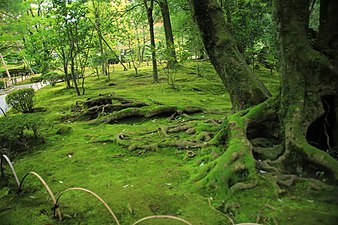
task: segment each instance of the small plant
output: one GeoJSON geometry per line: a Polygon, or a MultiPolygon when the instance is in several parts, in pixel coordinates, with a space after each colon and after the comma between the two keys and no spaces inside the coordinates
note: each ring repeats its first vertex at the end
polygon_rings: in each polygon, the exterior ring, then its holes
{"type": "Polygon", "coordinates": [[[176,75],[177,71],[174,67],[174,69],[170,69],[169,67],[165,70],[167,70],[167,83],[174,89],[176,89],[176,84],[175,86],[176,80],[176,75]]]}
{"type": "Polygon", "coordinates": [[[35,93],[33,88],[26,88],[22,89],[16,90],[8,94],[5,99],[7,104],[11,106],[18,111],[24,113],[28,113],[33,111],[33,98],[35,93]]]}
{"type": "Polygon", "coordinates": [[[9,116],[0,118],[0,151],[1,153],[5,153],[5,152],[1,152],[1,149],[6,150],[6,153],[10,153],[27,150],[34,144],[38,141],[43,141],[43,137],[41,136],[39,131],[44,121],[42,117],[37,117],[35,114],[34,116],[25,114],[18,114],[20,115],[9,116]]]}
{"type": "Polygon", "coordinates": [[[56,83],[60,81],[64,80],[64,75],[53,71],[47,73],[42,75],[43,80],[47,81],[48,82],[53,86],[55,86],[56,83]]]}
{"type": "Polygon", "coordinates": [[[45,79],[41,76],[33,76],[35,77],[31,77],[30,80],[32,83],[36,83],[41,82],[45,79]]]}
{"type": "Polygon", "coordinates": [[[4,81],[0,81],[0,89],[4,89],[5,87],[5,82],[4,81]]]}

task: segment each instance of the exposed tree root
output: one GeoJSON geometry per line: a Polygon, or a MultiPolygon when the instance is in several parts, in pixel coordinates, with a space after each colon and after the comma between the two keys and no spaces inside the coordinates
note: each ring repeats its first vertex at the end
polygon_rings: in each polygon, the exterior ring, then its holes
{"type": "Polygon", "coordinates": [[[139,107],[148,106],[146,103],[140,102],[133,102],[135,103],[115,104],[109,104],[97,106],[92,107],[84,111],[81,116],[87,118],[91,119],[95,119],[99,117],[101,115],[105,115],[112,112],[117,111],[128,108],[135,108],[139,107]]]}
{"type": "Polygon", "coordinates": [[[97,98],[90,98],[88,99],[84,102],[77,102],[77,106],[82,105],[83,105],[83,109],[80,110],[80,117],[89,119],[90,120],[98,118],[99,116],[106,115],[110,113],[118,111],[129,108],[138,108],[146,106],[149,106],[146,103],[138,101],[120,97],[114,96],[101,96],[97,98]]]}
{"type": "Polygon", "coordinates": [[[206,189],[207,192],[211,192],[222,198],[228,195],[229,191],[236,191],[255,187],[257,184],[249,179],[256,175],[256,160],[255,160],[252,153],[253,147],[248,138],[247,137],[247,129],[252,123],[265,116],[270,115],[273,111],[274,104],[273,100],[269,100],[255,107],[245,111],[240,112],[231,116],[222,124],[221,129],[215,137],[209,142],[212,144],[220,143],[221,140],[226,140],[226,150],[220,157],[210,163],[206,164],[204,170],[193,180],[206,189]]]}
{"type": "Polygon", "coordinates": [[[129,108],[113,113],[109,116],[103,119],[103,123],[104,122],[111,124],[117,123],[127,119],[147,119],[155,117],[169,117],[172,119],[177,116],[184,114],[191,114],[203,112],[202,108],[193,107],[189,107],[182,109],[177,108],[179,107],[173,106],[160,106],[153,109],[149,109],[129,108]]]}
{"type": "Polygon", "coordinates": [[[79,117],[82,118],[91,120],[96,119],[102,116],[106,117],[100,121],[103,122],[113,124],[128,119],[147,119],[155,117],[168,117],[171,121],[180,116],[184,116],[189,117],[190,114],[200,113],[205,110],[199,107],[188,106],[182,109],[176,106],[155,106],[155,108],[149,109],[141,109],[142,107],[149,106],[149,104],[139,101],[120,97],[116,96],[105,95],[94,98],[90,98],[83,102],[77,102],[75,111],[79,112],[79,117]]]}
{"type": "Polygon", "coordinates": [[[171,121],[176,124],[165,126],[161,126],[154,130],[142,132],[124,132],[116,134],[115,137],[105,139],[95,140],[91,141],[94,143],[99,142],[103,143],[113,142],[125,148],[130,152],[134,152],[143,154],[149,151],[156,151],[162,148],[171,148],[176,149],[177,152],[186,151],[186,155],[185,158],[193,158],[197,154],[195,150],[203,148],[210,145],[203,140],[207,137],[211,139],[213,133],[204,131],[203,128],[210,130],[218,128],[217,126],[208,119],[203,121],[191,120],[181,122],[171,121]]]}
{"type": "Polygon", "coordinates": [[[319,188],[323,188],[323,185],[317,184],[323,182],[337,182],[338,178],[338,162],[326,152],[316,148],[308,144],[301,128],[294,124],[293,129],[293,136],[298,138],[290,139],[286,142],[282,142],[281,135],[277,130],[280,126],[277,115],[277,105],[279,101],[276,99],[271,99],[259,105],[245,111],[240,112],[231,116],[222,124],[221,129],[209,143],[225,144],[226,148],[225,152],[218,158],[210,163],[205,165],[206,168],[196,177],[195,181],[208,191],[221,198],[226,196],[229,191],[233,191],[255,187],[255,183],[250,179],[257,176],[257,171],[264,173],[269,172],[275,175],[277,194],[282,193],[297,182],[306,180],[310,184],[319,188]],[[315,184],[314,180],[319,182],[315,184]]]}

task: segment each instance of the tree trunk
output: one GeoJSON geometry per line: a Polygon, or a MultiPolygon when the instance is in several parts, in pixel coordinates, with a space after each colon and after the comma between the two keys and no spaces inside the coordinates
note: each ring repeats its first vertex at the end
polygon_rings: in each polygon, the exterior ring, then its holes
{"type": "Polygon", "coordinates": [[[143,43],[141,53],[141,59],[140,63],[143,62],[144,62],[144,57],[146,42],[146,37],[145,26],[142,26],[142,41],[143,43]]]}
{"type": "Polygon", "coordinates": [[[64,71],[66,84],[67,88],[71,88],[69,75],[68,72],[68,58],[65,52],[63,47],[61,47],[61,59],[62,57],[64,71]]]}
{"type": "Polygon", "coordinates": [[[75,64],[74,59],[75,61],[76,55],[74,53],[74,43],[71,43],[70,54],[71,66],[71,70],[72,78],[75,89],[78,96],[82,95],[81,94],[78,87],[77,82],[77,78],[75,70],[75,64]]]}
{"type": "Polygon", "coordinates": [[[156,52],[155,37],[154,32],[154,28],[153,11],[154,1],[152,0],[150,0],[150,5],[148,6],[147,0],[144,0],[144,4],[147,12],[147,15],[149,27],[150,36],[151,44],[152,59],[153,73],[153,78],[155,83],[158,83],[158,72],[157,67],[156,52]]]}
{"type": "Polygon", "coordinates": [[[168,67],[173,67],[177,62],[177,58],[175,49],[174,40],[172,29],[168,4],[167,0],[162,0],[158,2],[160,7],[163,19],[164,28],[166,40],[166,44],[168,57],[168,67]]]}
{"type": "Polygon", "coordinates": [[[69,77],[68,70],[68,61],[65,59],[64,58],[63,63],[64,71],[66,84],[67,88],[71,88],[69,77]]]}
{"type": "Polygon", "coordinates": [[[198,25],[207,52],[212,63],[222,80],[226,88],[230,95],[233,107],[236,110],[240,110],[257,104],[267,99],[271,95],[268,91],[252,72],[239,52],[234,39],[228,31],[222,8],[218,5],[217,0],[190,0],[194,18],[198,25]]]}
{"type": "MultiPolygon", "coordinates": [[[[222,126],[219,132],[209,144],[219,143],[226,146],[226,150],[217,158],[210,161],[194,180],[203,188],[204,193],[209,192],[223,199],[236,191],[254,187],[259,184],[257,170],[274,173],[274,177],[271,181],[279,194],[283,185],[290,186],[298,179],[316,178],[318,171],[329,182],[338,182],[338,161],[337,140],[338,64],[338,18],[335,14],[338,10],[338,1],[332,0],[321,0],[320,32],[314,47],[308,39],[309,15],[309,1],[287,0],[274,0],[274,12],[278,34],[281,72],[280,82],[281,84],[280,95],[269,99],[258,105],[229,116],[222,126]]],[[[249,88],[251,80],[247,80],[247,88],[242,88],[241,77],[237,79],[237,74],[248,74],[243,72],[247,70],[240,58],[236,58],[238,54],[231,37],[225,30],[225,24],[221,22],[224,18],[218,6],[211,0],[191,0],[196,19],[199,24],[207,51],[216,68],[219,72],[228,68],[219,68],[218,62],[222,59],[227,66],[232,65],[228,73],[232,75],[232,79],[228,78],[227,90],[231,85],[240,90],[236,91],[229,90],[231,97],[235,99],[249,88]]],[[[239,109],[254,103],[248,98],[250,104],[240,105],[239,109]]]]}
{"type": "Polygon", "coordinates": [[[100,20],[99,8],[97,7],[100,7],[95,4],[95,0],[93,0],[92,3],[94,10],[95,22],[95,26],[98,33],[98,40],[101,57],[101,63],[102,73],[106,75],[107,75],[107,70],[106,68],[107,66],[104,54],[105,54],[103,45],[102,36],[100,20]]]}
{"type": "Polygon", "coordinates": [[[334,103],[338,98],[336,82],[338,82],[337,63],[337,44],[331,45],[332,41],[338,41],[338,17],[332,12],[337,12],[338,8],[338,2],[333,0],[326,0],[321,2],[321,23],[317,49],[315,50],[308,39],[309,11],[310,1],[282,0],[275,0],[275,7],[276,10],[275,15],[276,23],[279,35],[278,39],[280,47],[281,63],[281,87],[280,118],[282,122],[283,135],[285,154],[278,161],[298,162],[298,167],[296,172],[302,174],[310,163],[319,169],[324,169],[327,175],[338,179],[338,165],[336,160],[326,153],[333,147],[331,138],[338,138],[333,136],[334,131],[337,127],[337,122],[329,117],[337,117],[337,107],[334,103]],[[319,140],[320,144],[315,141],[319,134],[324,137],[319,140]],[[329,3],[329,7],[322,4],[329,3]],[[321,147],[323,151],[317,149],[321,147]],[[323,132],[321,135],[319,131],[323,132]]]}

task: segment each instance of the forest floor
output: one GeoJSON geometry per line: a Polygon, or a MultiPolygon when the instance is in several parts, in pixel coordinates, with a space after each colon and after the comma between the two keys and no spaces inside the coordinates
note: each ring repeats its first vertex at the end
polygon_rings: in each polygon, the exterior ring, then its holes
{"type": "MultiPolygon", "coordinates": [[[[30,151],[11,156],[19,179],[32,170],[42,176],[56,196],[68,188],[77,187],[89,189],[101,197],[113,210],[121,224],[129,225],[144,217],[154,215],[170,215],[180,217],[195,225],[219,225],[232,224],[230,218],[236,223],[255,223],[279,225],[318,225],[333,225],[338,219],[338,202],[336,188],[329,192],[316,192],[301,182],[289,187],[285,195],[279,195],[268,185],[242,191],[227,201],[216,199],[200,191],[192,181],[194,177],[207,162],[203,160],[212,155],[216,158],[224,150],[221,145],[218,149],[203,147],[218,129],[222,122],[231,111],[230,99],[212,66],[206,61],[188,62],[171,73],[176,88],[167,83],[167,71],[160,69],[160,81],[157,85],[152,82],[151,67],[141,67],[137,77],[132,69],[124,71],[116,65],[109,82],[106,76],[97,77],[93,75],[85,79],[86,95],[77,97],[74,89],[65,89],[64,83],[59,83],[55,86],[48,86],[36,92],[36,107],[46,109],[46,112],[38,112],[31,114],[45,118],[45,123],[41,132],[46,142],[33,147],[30,151]],[[131,104],[140,103],[145,104],[122,112],[139,116],[119,117],[118,112],[111,114],[102,105],[93,109],[85,108],[87,98],[96,98],[101,97],[132,100],[131,104]],[[220,205],[231,204],[232,208],[224,212],[217,210],[220,205]],[[198,76],[197,66],[199,65],[201,76],[198,76]],[[164,113],[156,114],[159,110],[164,113]]],[[[63,217],[62,223],[52,216],[52,201],[43,186],[36,177],[30,176],[25,180],[22,191],[18,197],[15,193],[15,182],[6,164],[7,180],[0,179],[0,225],[63,224],[115,224],[112,217],[103,205],[90,194],[73,191],[65,193],[60,200],[59,204],[63,217]]],[[[278,90],[278,75],[262,68],[255,71],[273,94],[278,90]]],[[[173,225],[184,223],[167,219],[157,219],[141,222],[145,224],[173,225]]],[[[270,175],[262,172],[262,180],[268,180],[270,175]]]]}

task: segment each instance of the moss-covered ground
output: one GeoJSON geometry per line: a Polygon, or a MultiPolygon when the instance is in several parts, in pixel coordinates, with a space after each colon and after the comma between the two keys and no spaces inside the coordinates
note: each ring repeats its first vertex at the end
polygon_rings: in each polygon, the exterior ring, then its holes
{"type": "MultiPolygon", "coordinates": [[[[223,85],[210,64],[204,61],[186,63],[184,66],[178,68],[175,74],[175,89],[167,84],[165,71],[160,69],[160,83],[153,84],[150,66],[139,68],[139,75],[135,76],[133,70],[123,71],[116,64],[109,81],[102,75],[98,78],[94,76],[88,77],[85,82],[86,92],[85,96],[76,96],[74,89],[66,89],[63,83],[43,88],[36,93],[36,107],[45,108],[46,112],[38,112],[33,114],[45,118],[45,124],[41,131],[46,143],[32,147],[30,151],[13,156],[14,166],[20,179],[29,171],[34,171],[42,176],[56,195],[70,187],[81,187],[93,191],[105,200],[123,225],[128,225],[145,216],[158,215],[169,215],[181,217],[193,224],[210,225],[231,224],[229,217],[237,223],[258,221],[263,224],[293,225],[314,224],[333,225],[338,219],[338,200],[335,190],[326,193],[316,192],[301,183],[291,187],[285,195],[281,196],[276,195],[275,190],[268,181],[272,179],[269,174],[261,174],[259,188],[245,190],[227,199],[219,200],[197,191],[192,179],[204,165],[206,156],[223,152],[222,146],[218,149],[161,147],[147,148],[131,148],[118,142],[115,137],[122,133],[145,145],[160,143],[162,139],[169,139],[158,131],[158,127],[181,124],[186,120],[199,121],[195,136],[198,138],[198,132],[208,130],[208,124],[203,122],[209,119],[222,120],[231,112],[229,96],[225,93],[223,85]],[[150,105],[145,108],[151,108],[158,104],[178,107],[193,106],[204,108],[204,112],[185,117],[180,115],[171,121],[166,117],[151,118],[147,120],[133,119],[114,124],[100,123],[102,117],[89,121],[74,118],[76,101],[84,101],[88,98],[113,93],[118,96],[141,101],[150,105]],[[197,76],[197,63],[201,69],[202,76],[197,76]],[[216,208],[228,208],[226,215],[216,208]],[[194,155],[188,155],[187,151],[192,151],[194,155]]],[[[6,225],[59,224],[115,224],[107,209],[91,195],[77,191],[64,193],[59,203],[63,216],[62,222],[52,218],[52,200],[40,182],[33,176],[28,176],[23,185],[23,190],[18,197],[15,193],[15,182],[7,165],[5,165],[7,178],[0,181],[0,224],[6,225]]],[[[260,69],[256,72],[272,92],[276,93],[278,88],[278,74],[271,75],[269,70],[260,69]]],[[[182,224],[181,222],[165,219],[145,221],[141,224],[182,224]]],[[[173,134],[171,141],[182,142],[189,138],[185,132],[173,134]]]]}

